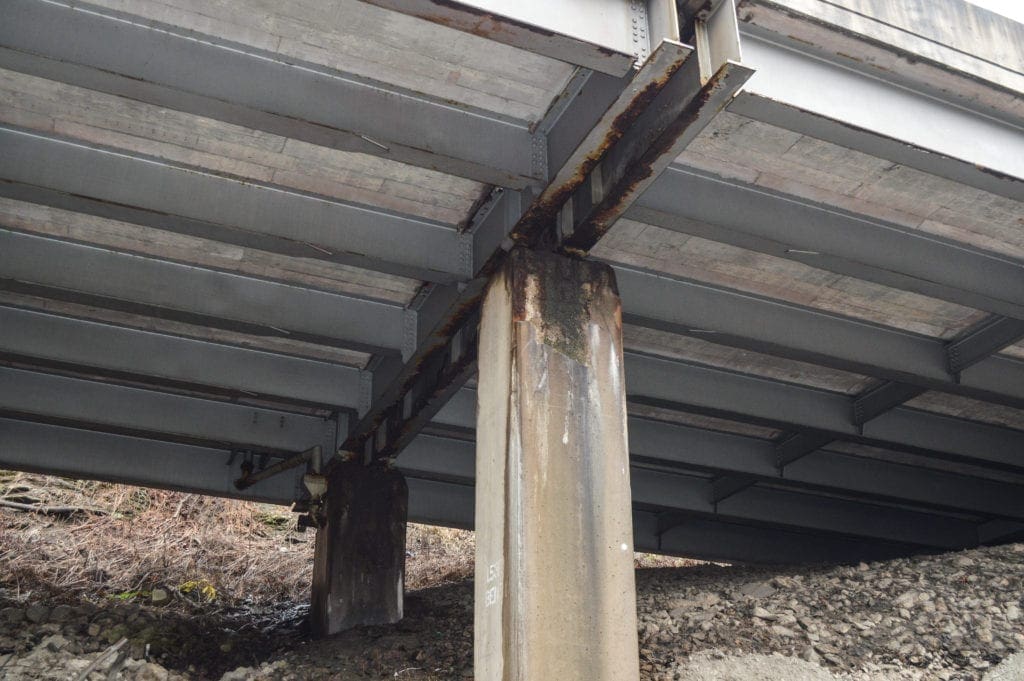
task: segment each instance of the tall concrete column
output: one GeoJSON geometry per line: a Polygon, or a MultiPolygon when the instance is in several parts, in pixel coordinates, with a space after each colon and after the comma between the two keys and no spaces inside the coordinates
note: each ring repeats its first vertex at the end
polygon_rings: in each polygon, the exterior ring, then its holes
{"type": "Polygon", "coordinates": [[[541,678],[563,681],[626,681],[639,679],[631,511],[621,335],[621,309],[612,270],[605,265],[516,249],[490,284],[484,303],[480,333],[476,474],[475,679],[486,681],[534,681],[541,678]]]}
{"type": "Polygon", "coordinates": [[[394,623],[403,617],[403,601],[408,488],[401,473],[378,466],[367,467],[357,463],[345,463],[332,470],[328,483],[325,524],[317,530],[315,549],[311,617],[314,636],[326,636],[355,626],[394,623]]]}

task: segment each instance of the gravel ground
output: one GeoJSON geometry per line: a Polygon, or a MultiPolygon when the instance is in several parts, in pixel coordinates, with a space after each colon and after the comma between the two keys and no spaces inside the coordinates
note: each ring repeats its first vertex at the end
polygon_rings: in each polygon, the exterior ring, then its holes
{"type": "MultiPolygon", "coordinates": [[[[957,553],[851,566],[774,569],[707,565],[639,570],[637,580],[642,679],[698,681],[763,679],[879,681],[921,679],[1024,681],[1024,603],[1024,543],[957,553]]],[[[303,628],[304,606],[289,603],[265,609],[212,610],[177,594],[164,608],[114,601],[102,603],[41,603],[8,593],[0,601],[0,677],[8,679],[260,679],[277,681],[327,678],[363,681],[386,679],[459,679],[472,677],[472,583],[464,582],[412,591],[406,597],[407,618],[396,626],[363,628],[323,641],[309,641],[303,628]]]]}

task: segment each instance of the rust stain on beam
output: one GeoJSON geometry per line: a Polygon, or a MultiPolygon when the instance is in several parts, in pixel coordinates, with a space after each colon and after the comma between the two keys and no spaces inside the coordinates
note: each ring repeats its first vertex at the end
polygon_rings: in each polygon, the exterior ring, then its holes
{"type": "Polygon", "coordinates": [[[584,255],[591,249],[659,173],[664,170],[679,152],[679,141],[682,136],[700,123],[702,117],[710,119],[708,106],[713,106],[712,114],[722,110],[729,101],[729,97],[749,74],[740,73],[726,65],[712,76],[697,94],[656,138],[650,144],[636,160],[626,165],[621,175],[610,189],[605,191],[605,197],[582,223],[575,227],[572,234],[564,240],[561,246],[563,252],[584,255]]]}
{"type": "MultiPolygon", "coordinates": [[[[505,243],[519,248],[560,250],[564,254],[581,258],[646,186],[723,106],[751,72],[737,64],[727,63],[702,87],[699,82],[699,69],[693,49],[676,42],[664,40],[616,103],[612,105],[564,166],[512,227],[505,243]],[[606,159],[619,151],[612,164],[622,164],[606,173],[615,179],[603,190],[603,198],[580,225],[578,232],[559,239],[559,212],[583,190],[606,159]],[[629,144],[625,150],[618,150],[618,145],[629,144]]],[[[475,339],[484,282],[508,262],[508,250],[500,247],[483,263],[478,264],[476,277],[454,302],[444,322],[427,336],[400,375],[399,383],[383,394],[388,404],[369,413],[341,448],[369,459],[393,458],[426,422],[474,368],[475,350],[454,351],[451,338],[471,326],[474,330],[467,334],[475,339]]],[[[579,334],[561,328],[553,341],[569,356],[578,355],[582,340],[579,334]]],[[[558,317],[557,311],[549,310],[549,316],[558,317]]]]}
{"type": "MultiPolygon", "coordinates": [[[[566,177],[562,182],[550,185],[527,210],[508,236],[517,244],[525,246],[535,246],[540,239],[552,231],[559,211],[586,180],[604,156],[626,133],[663,90],[673,76],[683,65],[690,53],[684,52],[673,56],[656,76],[635,92],[617,115],[607,124],[607,128],[600,140],[588,151],[567,174],[564,169],[558,175],[566,177]]],[[[656,61],[657,54],[651,60],[656,61]]]]}

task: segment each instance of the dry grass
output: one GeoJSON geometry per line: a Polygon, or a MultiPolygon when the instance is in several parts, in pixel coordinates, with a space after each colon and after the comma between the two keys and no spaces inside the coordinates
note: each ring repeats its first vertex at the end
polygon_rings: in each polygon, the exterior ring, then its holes
{"type": "Polygon", "coordinates": [[[291,529],[295,521],[288,512],[277,507],[172,492],[15,473],[0,473],[0,499],[51,510],[43,514],[0,507],[0,584],[13,596],[32,590],[50,591],[61,598],[122,595],[163,586],[175,591],[184,585],[213,586],[219,602],[230,604],[246,601],[259,603],[306,597],[311,577],[312,533],[300,534],[291,529]]]}
{"type": "MultiPolygon", "coordinates": [[[[314,532],[295,532],[295,517],[282,507],[127,486],[0,471],[0,586],[9,597],[26,598],[32,591],[38,596],[67,600],[78,598],[134,597],[159,586],[176,593],[190,589],[193,598],[178,599],[187,605],[196,602],[205,586],[213,587],[216,605],[267,605],[285,600],[307,601],[311,579],[314,532]]],[[[474,538],[472,532],[411,524],[407,532],[407,589],[418,589],[471,578],[473,573],[474,538]]],[[[637,553],[636,567],[675,567],[693,565],[694,561],[637,553]]]]}
{"type": "MultiPolygon", "coordinates": [[[[205,584],[216,590],[216,602],[226,606],[244,603],[258,605],[290,600],[307,601],[311,579],[314,533],[295,531],[295,516],[282,507],[128,486],[0,471],[0,587],[16,598],[27,598],[29,593],[58,599],[125,597],[160,586],[177,592],[183,586],[197,596],[205,584]]],[[[411,524],[408,529],[407,588],[418,589],[472,577],[474,544],[472,532],[411,524]]]]}
{"type": "Polygon", "coordinates": [[[473,576],[475,544],[474,534],[469,531],[448,528],[410,524],[407,537],[407,563],[406,586],[410,589],[418,589],[430,587],[445,583],[462,581],[473,576]]]}

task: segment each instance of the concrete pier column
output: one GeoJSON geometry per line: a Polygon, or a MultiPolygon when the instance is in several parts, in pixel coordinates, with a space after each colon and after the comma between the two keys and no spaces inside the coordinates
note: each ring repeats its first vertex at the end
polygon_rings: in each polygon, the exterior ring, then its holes
{"type": "Polygon", "coordinates": [[[621,332],[621,309],[612,270],[605,265],[516,249],[491,282],[484,302],[480,334],[476,474],[475,677],[479,681],[585,681],[626,681],[639,679],[631,512],[621,332]]]}
{"type": "Polygon", "coordinates": [[[408,488],[401,473],[378,466],[367,467],[357,463],[345,463],[332,470],[325,509],[326,523],[317,530],[315,550],[311,615],[314,636],[326,636],[355,626],[398,622],[403,617],[403,601],[408,488]]]}

